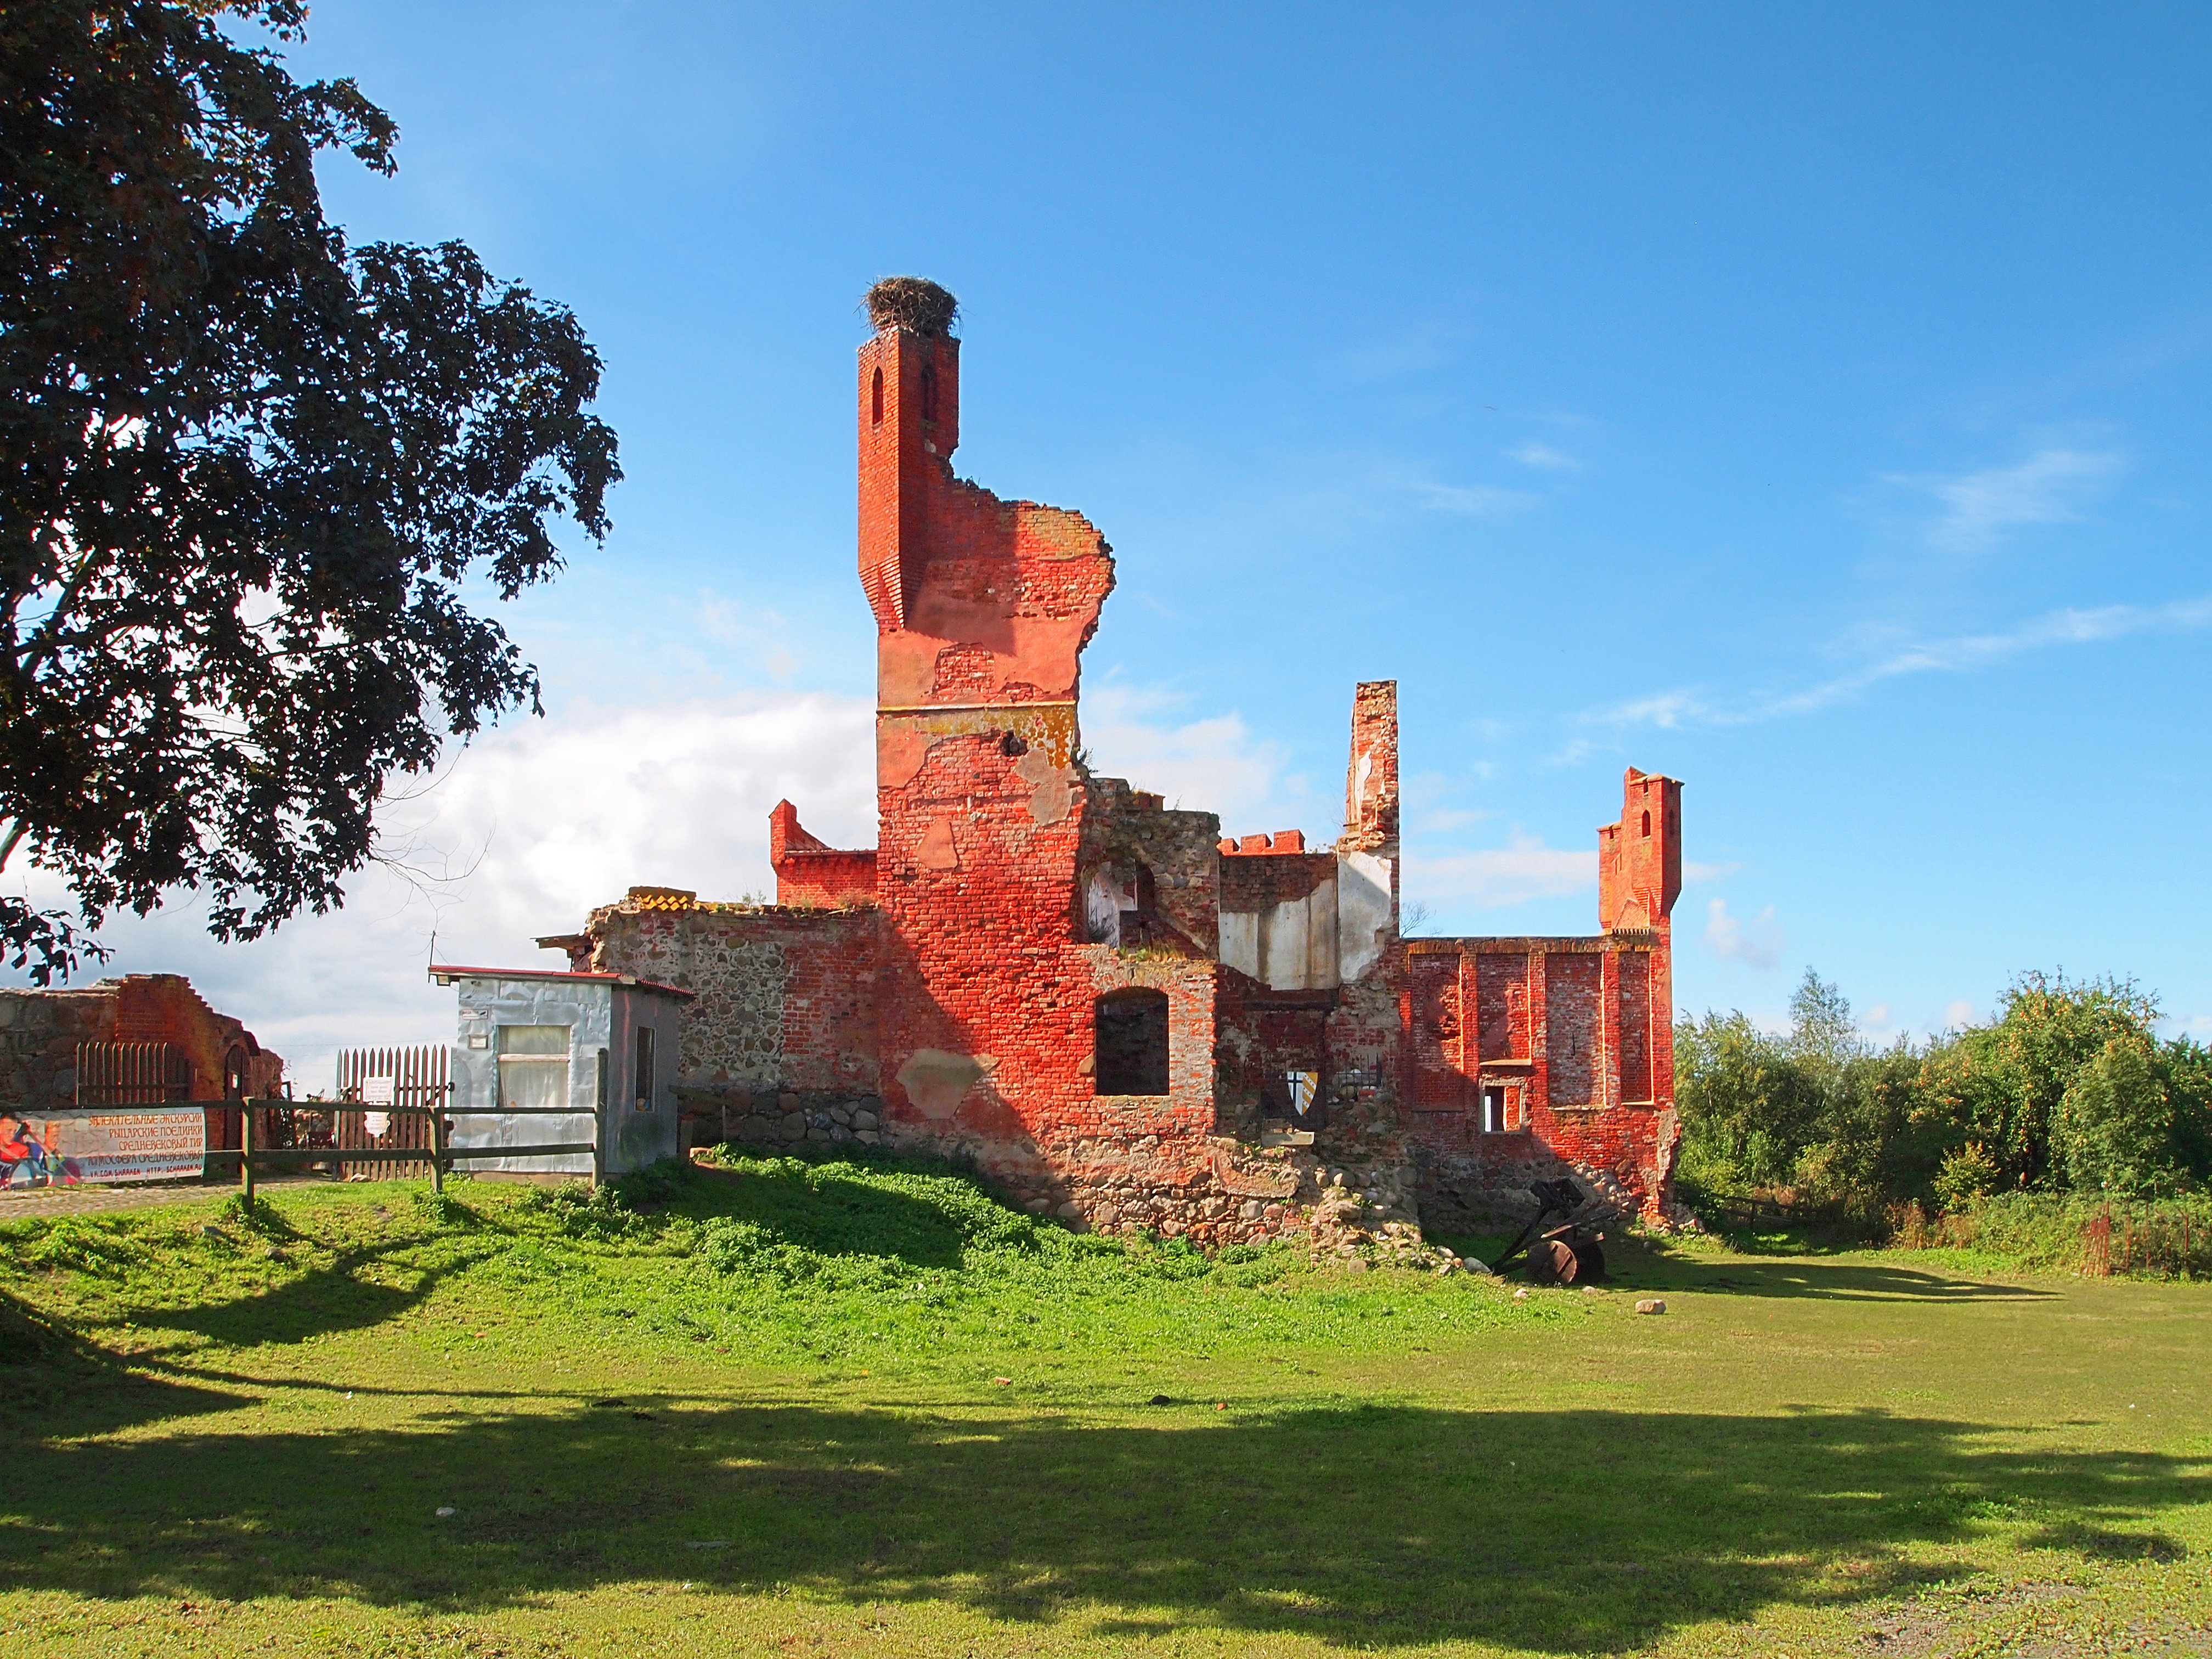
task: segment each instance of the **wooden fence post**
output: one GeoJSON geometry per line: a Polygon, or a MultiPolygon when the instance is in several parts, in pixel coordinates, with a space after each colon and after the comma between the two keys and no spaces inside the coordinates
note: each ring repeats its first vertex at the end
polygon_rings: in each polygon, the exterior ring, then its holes
{"type": "Polygon", "coordinates": [[[250,1101],[241,1101],[240,1105],[240,1188],[244,1208],[251,1213],[255,1203],[255,1182],[253,1164],[255,1144],[252,1107],[250,1101]]]}
{"type": "Polygon", "coordinates": [[[597,1086],[592,1133],[592,1189],[596,1192],[603,1186],[605,1180],[605,1139],[610,1109],[610,1050],[603,1048],[597,1050],[597,1086]]]}
{"type": "Polygon", "coordinates": [[[432,1102],[429,1122],[429,1139],[431,1152],[431,1182],[434,1194],[442,1194],[446,1158],[446,1136],[445,1103],[433,1091],[428,1097],[432,1102]]]}

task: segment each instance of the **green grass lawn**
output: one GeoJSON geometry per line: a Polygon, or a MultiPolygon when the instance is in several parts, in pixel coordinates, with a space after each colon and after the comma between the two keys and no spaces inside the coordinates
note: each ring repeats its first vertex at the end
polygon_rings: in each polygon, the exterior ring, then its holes
{"type": "Polygon", "coordinates": [[[1856,1655],[2212,1650],[2212,1291],[2199,1285],[2001,1278],[1972,1260],[1857,1253],[1749,1257],[1714,1246],[1616,1247],[1606,1289],[1531,1292],[1474,1279],[1310,1271],[1284,1250],[1203,1258],[1073,1237],[997,1206],[962,1180],[911,1170],[764,1162],[643,1192],[653,1214],[533,1189],[463,1184],[443,1206],[399,1183],[283,1190],[253,1225],[218,1203],[1,1226],[0,1377],[14,1426],[0,1484],[0,1654],[1315,1654],[1330,1651],[1856,1655]],[[1635,1316],[1637,1295],[1665,1297],[1664,1317],[1635,1316]]]}

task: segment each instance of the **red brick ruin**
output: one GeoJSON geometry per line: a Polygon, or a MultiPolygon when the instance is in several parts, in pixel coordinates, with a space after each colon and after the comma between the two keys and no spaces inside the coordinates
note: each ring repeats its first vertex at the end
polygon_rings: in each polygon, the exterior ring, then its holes
{"type": "Polygon", "coordinates": [[[1166,810],[1160,796],[1089,772],[1078,738],[1079,660],[1115,582],[1111,550],[1079,514],[999,497],[957,477],[960,341],[949,333],[951,297],[927,315],[883,307],[859,361],[859,571],[878,627],[878,846],[872,851],[824,847],[786,801],[769,817],[775,904],[706,903],[681,890],[637,888],[557,945],[580,968],[632,974],[689,988],[678,1087],[698,1138],[778,1146],[855,1142],[964,1156],[1026,1208],[1103,1232],[1146,1229],[1206,1246],[1304,1233],[1340,1253],[1373,1243],[1419,1251],[1419,1224],[1458,1231],[1530,1212],[1529,1182],[1568,1174],[1630,1212],[1665,1218],[1674,1146],[1668,915],[1680,885],[1680,784],[1630,770],[1620,820],[1600,831],[1601,933],[1589,938],[1401,939],[1395,683],[1360,684],[1353,698],[1344,832],[1332,848],[1307,849],[1297,832],[1224,840],[1215,813],[1166,810]]]}
{"type": "MultiPolygon", "coordinates": [[[[0,989],[0,1111],[56,1112],[77,1100],[79,1044],[167,1044],[175,1068],[173,1097],[201,1101],[272,1097],[284,1093],[283,1057],[264,1049],[240,1021],[211,1008],[183,975],[134,974],[70,990],[0,989]]],[[[209,1146],[234,1149],[240,1135],[237,1112],[217,1109],[208,1113],[209,1146]]]]}

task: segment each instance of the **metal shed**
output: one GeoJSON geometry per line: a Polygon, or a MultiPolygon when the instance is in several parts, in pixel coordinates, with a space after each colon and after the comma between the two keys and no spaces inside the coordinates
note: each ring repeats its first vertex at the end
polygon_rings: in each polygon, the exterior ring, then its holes
{"type": "Polygon", "coordinates": [[[458,986],[459,1024],[452,1074],[453,1146],[457,1149],[589,1142],[599,1151],[472,1160],[471,1168],[481,1175],[532,1177],[615,1176],[680,1154],[675,1083],[678,1070],[680,1005],[692,992],[617,974],[434,965],[429,970],[439,984],[458,986]]]}

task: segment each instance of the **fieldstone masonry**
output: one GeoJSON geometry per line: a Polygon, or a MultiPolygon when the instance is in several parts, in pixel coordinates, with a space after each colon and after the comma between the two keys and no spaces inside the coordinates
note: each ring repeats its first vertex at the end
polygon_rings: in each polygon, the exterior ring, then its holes
{"type": "Polygon", "coordinates": [[[777,1146],[877,1144],[965,1154],[1024,1207],[1081,1228],[1185,1237],[1203,1246],[1295,1235],[1328,1256],[1458,1265],[1422,1243],[1419,1218],[1466,1228],[1526,1212],[1528,1180],[1571,1172],[1632,1213],[1668,1218],[1674,1142],[1668,915],[1680,885],[1680,784],[1630,771],[1621,819],[1601,831],[1601,935],[1571,939],[1405,939],[1400,935],[1398,740],[1395,683],[1363,683],[1354,694],[1344,834],[1332,848],[1308,848],[1297,831],[1224,839],[1216,814],[1166,810],[1160,797],[1087,769],[1077,725],[1080,658],[1115,581],[1111,550],[1079,514],[999,497],[955,476],[961,343],[947,332],[951,296],[908,279],[871,294],[878,331],[860,353],[860,576],[878,625],[878,847],[830,848],[782,802],[769,821],[777,904],[703,903],[684,890],[641,887],[592,915],[581,934],[544,939],[581,969],[633,974],[696,992],[684,1014],[679,1091],[695,1138],[777,1146]]]}

